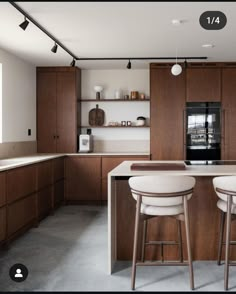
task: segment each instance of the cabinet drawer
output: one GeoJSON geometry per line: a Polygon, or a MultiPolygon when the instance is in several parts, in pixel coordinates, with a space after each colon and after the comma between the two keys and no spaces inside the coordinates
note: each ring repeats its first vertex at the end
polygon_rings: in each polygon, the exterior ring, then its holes
{"type": "Polygon", "coordinates": [[[37,165],[38,171],[38,190],[39,190],[52,184],[52,165],[52,161],[46,161],[48,162],[44,162],[37,165]]]}
{"type": "Polygon", "coordinates": [[[1,174],[0,172],[0,207],[4,206],[6,203],[6,173],[2,172],[1,174]]]}
{"type": "Polygon", "coordinates": [[[35,219],[36,219],[36,194],[33,194],[8,206],[8,214],[7,219],[8,225],[8,229],[7,233],[8,237],[12,235],[14,233],[28,224],[35,219]]]}
{"type": "Polygon", "coordinates": [[[39,218],[42,218],[44,216],[48,215],[52,209],[52,186],[48,186],[50,187],[44,189],[39,192],[38,193],[38,212],[39,218]]]}
{"type": "Polygon", "coordinates": [[[31,165],[29,166],[23,167],[8,171],[7,176],[7,202],[10,203],[16,200],[33,193],[36,191],[36,167],[35,165],[31,165]]]}
{"type": "Polygon", "coordinates": [[[57,206],[64,201],[64,180],[62,180],[57,182],[56,182],[54,186],[54,206],[57,206]]]}
{"type": "Polygon", "coordinates": [[[53,160],[54,177],[54,182],[64,178],[64,158],[60,158],[53,160]]]}
{"type": "Polygon", "coordinates": [[[6,239],[6,207],[2,207],[1,209],[0,207],[0,242],[6,239]]]}

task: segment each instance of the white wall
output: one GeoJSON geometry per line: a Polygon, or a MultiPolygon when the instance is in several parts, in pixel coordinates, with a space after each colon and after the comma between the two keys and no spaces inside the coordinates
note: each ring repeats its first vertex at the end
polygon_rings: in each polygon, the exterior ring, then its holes
{"type": "MultiPolygon", "coordinates": [[[[82,70],[82,99],[95,99],[96,95],[94,89],[93,89],[95,85],[100,85],[104,87],[104,89],[101,94],[101,98],[107,99],[111,99],[115,98],[115,90],[118,89],[122,91],[122,97],[132,91],[138,91],[139,93],[143,93],[148,97],[150,96],[149,81],[149,70],[131,70],[125,69],[123,70],[82,70]]],[[[103,102],[82,102],[82,125],[88,125],[88,112],[97,105],[105,111],[105,125],[107,125],[109,121],[131,121],[135,124],[137,116],[142,116],[146,117],[149,124],[150,112],[150,102],[103,102]]],[[[141,140],[150,141],[150,131],[148,128],[139,129],[125,128],[109,129],[100,128],[102,129],[91,129],[95,140],[132,141],[138,140],[143,141],[141,140]]],[[[86,129],[84,129],[82,133],[86,133],[86,129]]]]}
{"type": "Polygon", "coordinates": [[[32,141],[36,141],[36,67],[30,64],[2,49],[0,49],[0,62],[2,65],[2,142],[9,142],[32,141]],[[31,136],[28,136],[28,129],[31,129],[31,136]]]}

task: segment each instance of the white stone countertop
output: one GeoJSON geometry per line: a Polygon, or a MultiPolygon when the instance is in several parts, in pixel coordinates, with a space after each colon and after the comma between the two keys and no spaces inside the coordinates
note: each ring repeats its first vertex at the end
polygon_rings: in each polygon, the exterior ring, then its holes
{"type": "Polygon", "coordinates": [[[139,171],[135,170],[131,170],[130,165],[136,162],[141,163],[184,163],[184,161],[123,161],[123,162],[107,174],[111,177],[120,176],[138,176],[142,175],[165,174],[178,175],[201,176],[208,176],[231,175],[236,175],[236,164],[234,165],[185,165],[187,169],[181,170],[165,170],[145,171],[143,170],[139,171]]]}
{"type": "Polygon", "coordinates": [[[67,156],[141,156],[145,155],[149,156],[149,153],[114,153],[108,152],[110,153],[68,153],[54,154],[38,153],[30,155],[17,157],[8,158],[4,159],[0,159],[0,172],[3,171],[15,168],[44,161],[48,160],[62,157],[67,156]]]}

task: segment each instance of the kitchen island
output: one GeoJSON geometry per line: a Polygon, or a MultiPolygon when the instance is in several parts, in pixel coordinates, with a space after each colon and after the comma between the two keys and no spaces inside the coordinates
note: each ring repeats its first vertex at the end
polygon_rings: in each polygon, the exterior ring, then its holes
{"type": "MultiPolygon", "coordinates": [[[[220,162],[216,165],[185,165],[184,170],[175,170],[170,168],[166,170],[131,170],[132,163],[163,164],[183,164],[184,161],[125,161],[108,173],[108,271],[110,275],[113,270],[116,260],[132,260],[133,237],[136,201],[132,198],[128,182],[129,177],[135,176],[160,174],[165,175],[184,175],[196,177],[196,184],[193,195],[189,202],[190,228],[190,234],[193,260],[216,260],[218,247],[220,212],[216,205],[218,199],[216,195],[212,184],[212,180],[215,176],[232,175],[236,175],[236,162],[228,161],[220,162]]],[[[177,240],[178,234],[176,220],[170,217],[168,218],[157,217],[149,220],[147,235],[148,240],[177,240]]],[[[178,259],[178,247],[175,245],[169,245],[164,248],[164,256],[165,260],[174,260],[178,259]]],[[[160,248],[156,246],[149,246],[146,250],[146,259],[152,260],[161,258],[160,248]]],[[[184,259],[187,259],[186,244],[184,226],[182,223],[183,249],[184,259]]],[[[236,241],[236,229],[235,224],[233,221],[231,238],[236,241]]],[[[232,250],[231,259],[236,259],[236,250],[232,250]]]]}

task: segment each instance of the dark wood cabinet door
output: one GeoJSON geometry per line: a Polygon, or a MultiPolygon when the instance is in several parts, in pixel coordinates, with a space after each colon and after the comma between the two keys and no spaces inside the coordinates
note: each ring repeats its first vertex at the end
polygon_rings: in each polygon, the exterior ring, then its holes
{"type": "Polygon", "coordinates": [[[72,152],[77,152],[76,147],[77,149],[77,123],[76,119],[77,115],[76,84],[76,77],[75,72],[57,72],[57,105],[56,109],[57,113],[57,153],[69,152],[74,153],[72,152]]]}
{"type": "Polygon", "coordinates": [[[236,124],[236,74],[236,68],[224,68],[222,71],[222,106],[223,110],[222,137],[222,159],[229,160],[236,160],[236,138],[235,134],[236,124]]]}
{"type": "Polygon", "coordinates": [[[185,70],[178,76],[173,76],[171,73],[171,68],[151,68],[150,73],[150,82],[151,104],[150,110],[151,118],[150,138],[151,144],[150,148],[152,160],[180,160],[184,159],[184,119],[185,97],[185,70]]]}
{"type": "Polygon", "coordinates": [[[5,204],[6,206],[6,174],[7,173],[4,172],[0,173],[0,207],[4,206],[5,204]]]}
{"type": "Polygon", "coordinates": [[[37,187],[36,186],[36,165],[31,165],[23,167],[22,167],[10,170],[7,172],[7,202],[8,204],[14,202],[14,201],[36,192],[37,187]]]}
{"type": "Polygon", "coordinates": [[[61,180],[57,182],[54,185],[54,207],[58,207],[64,200],[64,180],[61,180]]]}
{"type": "Polygon", "coordinates": [[[41,189],[46,187],[50,185],[52,185],[53,181],[53,164],[52,166],[53,161],[47,161],[45,162],[44,162],[37,164],[37,178],[38,176],[37,183],[38,183],[37,190],[41,190],[41,189]]]}
{"type": "Polygon", "coordinates": [[[108,186],[107,177],[108,173],[117,166],[124,161],[128,161],[145,160],[149,160],[149,156],[137,156],[117,157],[119,156],[114,157],[110,156],[111,157],[102,157],[102,195],[102,200],[107,200],[107,184],[108,186]]]}
{"type": "Polygon", "coordinates": [[[10,238],[12,234],[13,234],[25,226],[32,222],[36,220],[37,216],[36,211],[36,194],[33,194],[10,205],[8,205],[7,220],[7,237],[10,238]]]}
{"type": "Polygon", "coordinates": [[[6,206],[1,208],[0,209],[0,242],[6,239],[6,206]]]}
{"type": "Polygon", "coordinates": [[[38,199],[38,218],[41,219],[49,214],[53,208],[53,190],[53,186],[50,186],[42,190],[37,193],[38,199]]]}
{"type": "Polygon", "coordinates": [[[187,68],[186,73],[186,102],[208,102],[221,101],[221,68],[187,68]]]}
{"type": "Polygon", "coordinates": [[[38,152],[56,152],[56,97],[57,93],[56,86],[57,82],[56,81],[56,72],[44,72],[38,71],[37,74],[37,148],[38,152]]]}
{"type": "Polygon", "coordinates": [[[66,201],[101,201],[101,157],[94,157],[90,156],[86,157],[82,156],[81,157],[77,156],[73,156],[66,158],[66,201]]]}
{"type": "Polygon", "coordinates": [[[53,180],[54,182],[58,181],[62,179],[64,179],[64,158],[58,158],[53,160],[53,174],[54,180],[53,180]]]}

